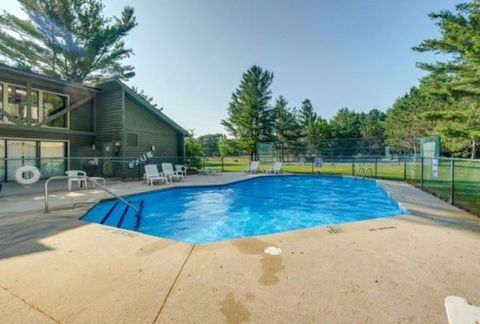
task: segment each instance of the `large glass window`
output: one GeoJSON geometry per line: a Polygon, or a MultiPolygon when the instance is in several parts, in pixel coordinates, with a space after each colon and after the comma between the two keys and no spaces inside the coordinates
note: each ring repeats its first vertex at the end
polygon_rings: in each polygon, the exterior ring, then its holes
{"type": "Polygon", "coordinates": [[[1,139],[0,140],[0,182],[3,182],[5,179],[5,140],[1,139]]]}
{"type": "Polygon", "coordinates": [[[13,86],[8,86],[8,104],[5,110],[9,114],[16,119],[21,120],[26,120],[27,112],[27,98],[26,89],[13,86]]]}
{"type": "MultiPolygon", "coordinates": [[[[46,120],[51,116],[67,108],[67,97],[56,94],[45,92],[43,92],[43,105],[42,109],[43,119],[41,120],[46,120]]],[[[52,127],[56,127],[67,128],[67,114],[65,114],[47,123],[46,125],[52,127]]]]}
{"type": "Polygon", "coordinates": [[[64,175],[65,169],[65,142],[45,142],[41,141],[40,144],[41,170],[42,176],[47,177],[59,175],[64,175]]]}

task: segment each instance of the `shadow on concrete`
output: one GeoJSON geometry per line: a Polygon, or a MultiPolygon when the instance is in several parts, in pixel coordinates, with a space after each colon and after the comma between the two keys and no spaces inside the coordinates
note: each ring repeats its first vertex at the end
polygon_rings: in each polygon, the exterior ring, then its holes
{"type": "Polygon", "coordinates": [[[14,214],[0,215],[0,260],[13,257],[52,250],[52,248],[41,243],[41,239],[75,228],[86,225],[78,221],[77,212],[72,211],[72,215],[65,216],[66,212],[62,210],[62,216],[57,213],[47,214],[36,213],[22,214],[14,214]]]}
{"type": "Polygon", "coordinates": [[[469,218],[465,212],[461,211],[447,211],[440,209],[422,209],[409,207],[408,209],[410,213],[409,217],[399,217],[398,220],[408,222],[424,225],[430,225],[446,227],[452,229],[473,232],[477,232],[480,236],[480,218],[472,215],[469,218]],[[450,213],[454,215],[443,215],[446,213],[450,213]]]}

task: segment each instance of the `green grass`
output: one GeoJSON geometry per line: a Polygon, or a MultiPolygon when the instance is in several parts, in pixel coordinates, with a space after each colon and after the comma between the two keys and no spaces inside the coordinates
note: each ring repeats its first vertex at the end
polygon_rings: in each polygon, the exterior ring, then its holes
{"type": "MultiPolygon", "coordinates": [[[[480,215],[480,163],[473,161],[463,160],[455,161],[455,175],[454,198],[456,205],[480,215]]],[[[420,162],[408,161],[405,168],[404,160],[395,161],[377,160],[377,164],[373,159],[366,160],[356,159],[355,164],[355,175],[360,175],[364,172],[360,169],[364,169],[369,177],[373,174],[373,178],[403,181],[405,180],[405,171],[407,181],[417,186],[421,186],[421,167],[420,162]]],[[[451,198],[451,168],[449,160],[442,160],[439,169],[439,176],[433,179],[431,167],[428,163],[424,163],[424,189],[449,202],[451,198]]],[[[344,161],[331,163],[327,161],[321,168],[316,168],[312,169],[312,164],[308,163],[301,165],[297,163],[284,163],[283,168],[285,173],[306,174],[341,175],[352,175],[352,163],[349,159],[344,161]]],[[[242,172],[249,164],[249,157],[225,157],[223,160],[223,172],[242,172]]],[[[222,168],[222,159],[219,157],[203,159],[203,166],[219,168],[222,168]]],[[[271,167],[273,163],[260,163],[260,173],[271,167]]]]}

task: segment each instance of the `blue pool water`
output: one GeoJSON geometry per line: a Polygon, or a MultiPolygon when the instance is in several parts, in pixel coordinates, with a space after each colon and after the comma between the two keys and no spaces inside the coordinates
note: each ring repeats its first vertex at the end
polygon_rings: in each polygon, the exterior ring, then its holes
{"type": "Polygon", "coordinates": [[[88,212],[82,219],[89,222],[94,222],[136,231],[152,235],[196,244],[236,238],[268,234],[311,227],[336,224],[404,214],[404,210],[375,181],[338,177],[306,176],[270,176],[255,178],[227,185],[178,188],[174,188],[124,197],[142,211],[139,213],[123,204],[110,200],[102,202],[88,212]]]}

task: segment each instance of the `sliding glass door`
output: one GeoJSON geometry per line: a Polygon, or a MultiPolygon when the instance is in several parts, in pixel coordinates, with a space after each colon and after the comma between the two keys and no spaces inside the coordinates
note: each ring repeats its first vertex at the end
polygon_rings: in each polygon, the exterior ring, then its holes
{"type": "Polygon", "coordinates": [[[41,170],[42,177],[46,177],[64,175],[65,169],[65,142],[46,142],[42,141],[40,144],[41,170]]]}
{"type": "Polygon", "coordinates": [[[15,171],[20,167],[25,165],[36,166],[37,150],[37,146],[35,141],[8,140],[7,141],[7,156],[8,160],[7,165],[7,180],[14,180],[15,171]]]}
{"type": "Polygon", "coordinates": [[[0,182],[6,181],[5,180],[5,140],[1,139],[0,140],[0,182]]]}

